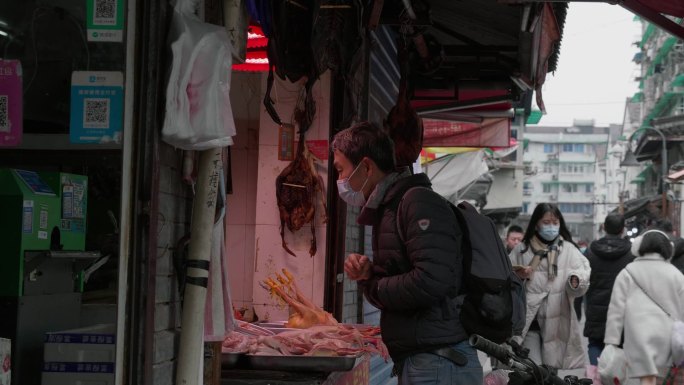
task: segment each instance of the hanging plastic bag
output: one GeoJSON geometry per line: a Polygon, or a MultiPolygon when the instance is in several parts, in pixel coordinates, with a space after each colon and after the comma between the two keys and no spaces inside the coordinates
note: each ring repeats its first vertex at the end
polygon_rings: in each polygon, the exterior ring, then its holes
{"type": "Polygon", "coordinates": [[[672,327],[671,346],[673,362],[675,366],[680,367],[684,367],[684,322],[679,320],[675,320],[672,327]]]}
{"type": "Polygon", "coordinates": [[[173,146],[188,150],[201,150],[232,145],[235,128],[230,100],[230,87],[232,59],[229,38],[223,27],[205,23],[194,14],[197,4],[197,0],[180,0],[175,3],[170,32],[171,49],[173,57],[166,95],[166,111],[162,133],[162,139],[173,146]]]}
{"type": "Polygon", "coordinates": [[[606,344],[598,360],[598,370],[603,384],[625,384],[627,376],[627,361],[623,349],[615,345],[606,344]]]}

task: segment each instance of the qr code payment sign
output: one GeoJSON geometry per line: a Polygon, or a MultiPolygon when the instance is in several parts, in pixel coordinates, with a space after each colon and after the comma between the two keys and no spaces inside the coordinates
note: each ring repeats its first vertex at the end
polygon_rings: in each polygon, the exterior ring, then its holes
{"type": "Polygon", "coordinates": [[[93,20],[95,24],[100,25],[115,25],[117,17],[117,5],[116,0],[95,0],[93,10],[94,14],[93,20]]]}
{"type": "Polygon", "coordinates": [[[10,131],[9,114],[8,99],[8,95],[0,95],[0,132],[9,133],[10,131]]]}
{"type": "Polygon", "coordinates": [[[85,98],[83,101],[83,128],[93,128],[106,129],[110,127],[110,123],[109,119],[110,113],[110,99],[102,98],[85,98]]]}

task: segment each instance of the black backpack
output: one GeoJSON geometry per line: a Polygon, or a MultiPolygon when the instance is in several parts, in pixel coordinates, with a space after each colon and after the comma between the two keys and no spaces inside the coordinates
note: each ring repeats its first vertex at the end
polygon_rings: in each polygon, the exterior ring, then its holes
{"type": "MultiPolygon", "coordinates": [[[[525,288],[519,277],[513,272],[512,265],[494,223],[487,217],[479,213],[473,206],[466,202],[455,205],[445,199],[456,217],[463,234],[461,250],[463,255],[464,279],[459,296],[462,300],[460,316],[461,323],[468,334],[478,334],[496,343],[502,343],[512,336],[521,334],[525,324],[526,312],[525,288]]],[[[407,192],[414,188],[423,188],[433,191],[426,187],[410,187],[402,194],[396,195],[401,198],[389,203],[385,208],[393,210],[398,214],[398,209],[407,192]]],[[[398,215],[396,219],[399,238],[404,241],[403,230],[398,215]]]]}

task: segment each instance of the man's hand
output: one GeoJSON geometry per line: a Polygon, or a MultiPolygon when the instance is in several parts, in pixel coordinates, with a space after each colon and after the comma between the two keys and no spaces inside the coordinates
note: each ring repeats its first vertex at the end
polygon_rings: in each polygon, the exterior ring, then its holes
{"type": "Polygon", "coordinates": [[[350,253],[346,259],[344,264],[344,268],[345,272],[350,279],[356,281],[361,280],[365,280],[370,279],[372,274],[371,267],[371,262],[367,256],[354,253],[350,253]]]}

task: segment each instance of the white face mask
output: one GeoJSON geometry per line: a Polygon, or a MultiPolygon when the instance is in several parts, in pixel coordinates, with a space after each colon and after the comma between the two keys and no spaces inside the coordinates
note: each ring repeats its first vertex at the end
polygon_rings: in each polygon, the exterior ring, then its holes
{"type": "Polygon", "coordinates": [[[360,167],[361,163],[359,163],[349,177],[337,181],[338,193],[341,199],[351,206],[356,206],[361,207],[365,205],[366,199],[363,194],[363,189],[369,180],[367,176],[360,191],[354,191],[350,185],[349,179],[351,178],[360,167]]]}

